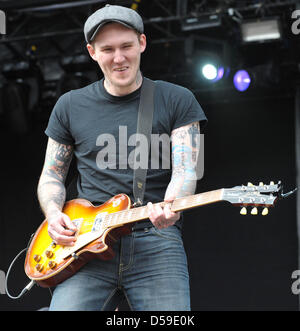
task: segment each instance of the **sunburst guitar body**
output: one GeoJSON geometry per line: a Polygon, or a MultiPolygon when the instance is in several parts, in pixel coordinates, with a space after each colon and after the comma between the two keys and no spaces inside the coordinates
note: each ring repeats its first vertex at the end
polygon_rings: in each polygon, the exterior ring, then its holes
{"type": "Polygon", "coordinates": [[[77,240],[74,246],[62,246],[54,244],[48,233],[48,225],[46,219],[38,229],[33,238],[26,257],[25,264],[25,271],[27,276],[38,283],[41,287],[49,287],[54,286],[73,275],[76,271],[93,258],[99,258],[105,260],[113,258],[114,254],[112,247],[115,241],[119,239],[120,237],[130,233],[132,225],[128,224],[109,224],[105,221],[105,217],[109,214],[118,215],[118,211],[128,210],[132,206],[129,197],[123,193],[114,197],[105,203],[97,207],[87,200],[83,199],[76,199],[67,202],[64,207],[63,212],[69,216],[78,229],[76,234],[77,240]]]}

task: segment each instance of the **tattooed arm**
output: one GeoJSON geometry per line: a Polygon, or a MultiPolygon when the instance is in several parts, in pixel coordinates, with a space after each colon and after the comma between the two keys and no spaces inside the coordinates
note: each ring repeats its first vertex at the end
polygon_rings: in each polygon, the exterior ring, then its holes
{"type": "Polygon", "coordinates": [[[198,159],[200,141],[199,139],[200,135],[199,122],[195,122],[172,131],[171,139],[172,141],[172,176],[165,195],[165,200],[169,200],[171,198],[177,198],[194,194],[195,192],[197,180],[196,169],[197,157],[198,159]]]}
{"type": "Polygon", "coordinates": [[[67,215],[61,212],[65,202],[66,192],[64,184],[73,155],[73,147],[69,145],[60,144],[49,137],[44,165],[38,186],[38,198],[42,209],[48,222],[48,232],[52,239],[59,244],[66,245],[72,245],[75,240],[76,239],[72,236],[77,229],[72,223],[67,215]]]}
{"type": "MultiPolygon", "coordinates": [[[[171,180],[167,188],[164,199],[166,202],[170,202],[177,198],[194,194],[196,187],[197,180],[196,171],[196,165],[199,152],[199,147],[200,143],[199,139],[200,135],[199,122],[194,122],[190,124],[173,130],[171,135],[172,145],[172,175],[171,180]]],[[[171,212],[170,206],[167,204],[163,209],[157,205],[153,207],[152,203],[148,203],[148,208],[149,217],[153,224],[159,229],[167,227],[174,224],[180,217],[180,213],[171,212]]]]}

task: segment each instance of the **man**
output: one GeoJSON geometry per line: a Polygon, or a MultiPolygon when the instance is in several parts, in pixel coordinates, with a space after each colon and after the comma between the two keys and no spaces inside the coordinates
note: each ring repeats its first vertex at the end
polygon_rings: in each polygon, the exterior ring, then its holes
{"type": "MultiPolygon", "coordinates": [[[[76,228],[67,215],[61,212],[67,195],[64,184],[73,153],[76,158],[79,175],[77,185],[78,197],[87,199],[97,205],[103,203],[118,193],[125,193],[132,198],[133,170],[128,160],[123,155],[128,156],[134,147],[119,140],[122,130],[126,130],[126,136],[130,137],[136,133],[138,108],[143,77],[140,70],[140,58],[146,47],[146,37],[143,32],[143,21],[135,11],[124,7],[107,5],[90,16],[85,23],[84,32],[89,54],[99,65],[104,75],[103,79],[84,88],[66,93],[59,99],[52,112],[46,132],[49,137],[44,165],[38,187],[38,195],[41,207],[48,221],[48,231],[53,241],[61,245],[74,245],[76,228]],[[105,149],[103,138],[108,136],[115,137],[116,145],[112,159],[117,161],[103,165],[107,161],[101,154],[105,149]]],[[[186,258],[181,237],[181,215],[171,211],[169,204],[162,208],[152,204],[164,200],[169,202],[179,197],[193,194],[196,186],[196,173],[195,164],[191,161],[197,157],[198,149],[194,142],[194,136],[200,133],[199,123],[204,124],[206,118],[201,108],[190,91],[182,87],[157,80],[155,86],[152,134],[168,134],[172,142],[172,167],[155,169],[148,168],[144,204],[147,203],[149,220],[136,223],[131,234],[123,237],[117,242],[114,248],[116,255],[111,261],[92,260],[73,276],[57,286],[52,297],[50,310],[111,310],[116,308],[121,292],[126,297],[131,310],[190,310],[189,281],[186,258]]],[[[160,162],[163,156],[160,150],[160,162]]]]}

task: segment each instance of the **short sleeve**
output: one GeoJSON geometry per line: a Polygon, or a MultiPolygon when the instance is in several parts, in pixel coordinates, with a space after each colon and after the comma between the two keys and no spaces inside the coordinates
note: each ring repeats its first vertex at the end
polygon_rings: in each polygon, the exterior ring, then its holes
{"type": "Polygon", "coordinates": [[[56,103],[53,109],[49,119],[48,125],[45,131],[46,135],[56,141],[63,144],[73,144],[74,141],[70,132],[70,91],[60,97],[56,103]]]}
{"type": "Polygon", "coordinates": [[[172,97],[173,118],[173,122],[172,129],[173,130],[182,126],[187,125],[193,122],[200,122],[200,131],[204,128],[207,122],[206,116],[200,105],[191,91],[182,87],[177,90],[176,96],[172,97]]]}

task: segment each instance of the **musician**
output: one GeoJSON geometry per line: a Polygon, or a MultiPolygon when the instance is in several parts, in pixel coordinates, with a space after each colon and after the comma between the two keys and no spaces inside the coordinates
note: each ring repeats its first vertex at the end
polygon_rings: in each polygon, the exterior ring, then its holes
{"type": "MultiPolygon", "coordinates": [[[[103,72],[104,78],[83,88],[68,92],[60,97],[52,111],[46,131],[48,142],[44,165],[38,186],[38,196],[41,207],[48,222],[48,232],[55,243],[62,245],[74,245],[76,228],[67,215],[62,212],[66,197],[65,181],[72,157],[75,156],[79,175],[77,183],[78,197],[89,200],[95,205],[101,204],[119,193],[126,193],[133,201],[133,169],[128,158],[134,147],[129,142],[131,136],[136,133],[138,109],[141,89],[144,79],[140,69],[141,54],[145,51],[147,43],[142,19],[138,13],[126,7],[107,5],[91,15],[87,20],[83,29],[89,54],[98,64],[103,72]],[[107,137],[106,145],[102,140],[107,137]],[[108,138],[115,138],[113,143],[108,138]],[[106,158],[102,156],[107,152],[106,158]]],[[[135,223],[132,233],[122,237],[114,245],[115,257],[110,260],[93,259],[76,273],[55,288],[49,310],[114,310],[122,293],[132,310],[178,310],[190,310],[189,276],[186,256],[182,240],[182,215],[171,211],[169,203],[163,208],[153,204],[162,201],[170,202],[179,197],[193,194],[196,186],[195,162],[199,149],[194,142],[194,137],[200,133],[200,129],[206,121],[205,115],[192,93],[184,87],[162,81],[156,81],[154,95],[153,134],[166,134],[170,137],[172,162],[169,167],[161,167],[163,152],[159,150],[160,164],[159,169],[148,167],[146,189],[143,204],[147,205],[149,219],[135,223]]]]}

